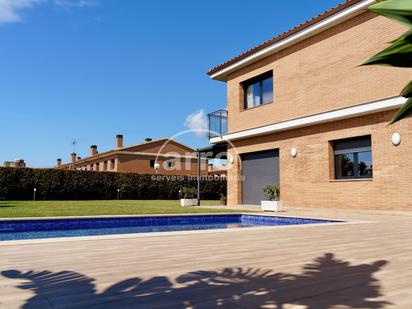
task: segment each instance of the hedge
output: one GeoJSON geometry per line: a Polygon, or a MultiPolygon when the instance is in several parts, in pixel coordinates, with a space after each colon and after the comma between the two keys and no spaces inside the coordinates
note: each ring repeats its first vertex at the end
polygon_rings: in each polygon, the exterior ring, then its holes
{"type": "MultiPolygon", "coordinates": [[[[118,188],[121,199],[137,199],[142,200],[165,199],[179,199],[179,189],[186,186],[196,187],[196,177],[170,176],[165,176],[141,174],[80,171],[72,171],[48,169],[14,168],[0,167],[0,199],[7,200],[28,200],[33,199],[33,191],[36,187],[36,199],[43,200],[83,200],[116,199],[118,188]]],[[[214,179],[201,179],[201,199],[219,199],[221,193],[226,194],[226,180],[214,179]]]]}

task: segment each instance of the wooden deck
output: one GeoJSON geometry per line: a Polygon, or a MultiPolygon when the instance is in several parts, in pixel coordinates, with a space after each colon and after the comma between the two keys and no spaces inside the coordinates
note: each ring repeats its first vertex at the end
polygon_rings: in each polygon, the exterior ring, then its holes
{"type": "Polygon", "coordinates": [[[108,239],[48,241],[0,244],[0,308],[145,308],[309,308],[313,309],[338,308],[412,308],[412,213],[357,213],[328,210],[291,210],[281,215],[340,219],[349,220],[349,224],[299,226],[256,229],[247,229],[150,235],[124,236],[108,239]]]}

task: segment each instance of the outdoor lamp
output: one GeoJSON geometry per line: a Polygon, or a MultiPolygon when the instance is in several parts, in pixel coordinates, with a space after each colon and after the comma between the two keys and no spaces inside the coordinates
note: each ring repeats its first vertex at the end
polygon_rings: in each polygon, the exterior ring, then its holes
{"type": "Polygon", "coordinates": [[[291,150],[291,155],[294,159],[297,155],[297,148],[295,147],[294,146],[291,150]]]}
{"type": "Polygon", "coordinates": [[[391,140],[392,140],[392,144],[395,146],[398,146],[401,142],[401,137],[399,133],[398,132],[394,132],[396,133],[393,133],[391,140]]]}

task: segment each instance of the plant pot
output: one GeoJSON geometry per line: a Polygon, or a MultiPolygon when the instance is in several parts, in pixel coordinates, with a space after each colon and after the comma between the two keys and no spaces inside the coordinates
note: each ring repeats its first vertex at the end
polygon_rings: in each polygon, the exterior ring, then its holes
{"type": "Polygon", "coordinates": [[[280,201],[261,201],[261,207],[262,211],[270,211],[277,212],[282,210],[282,202],[280,201]]]}
{"type": "Polygon", "coordinates": [[[180,202],[182,207],[192,206],[196,206],[198,205],[198,201],[195,197],[194,199],[181,199],[180,202]]]}

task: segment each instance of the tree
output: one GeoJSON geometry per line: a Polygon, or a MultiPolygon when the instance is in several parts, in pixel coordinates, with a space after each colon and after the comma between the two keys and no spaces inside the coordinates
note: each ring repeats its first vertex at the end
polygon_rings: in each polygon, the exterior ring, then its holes
{"type": "MultiPolygon", "coordinates": [[[[366,61],[363,65],[383,65],[406,68],[412,68],[412,0],[376,0],[379,2],[369,7],[369,10],[375,13],[386,17],[407,26],[409,28],[403,35],[391,42],[391,45],[382,51],[378,53],[366,61]]],[[[402,91],[400,95],[408,99],[392,119],[390,123],[394,123],[412,114],[412,81],[410,81],[406,87],[402,91]]]]}

